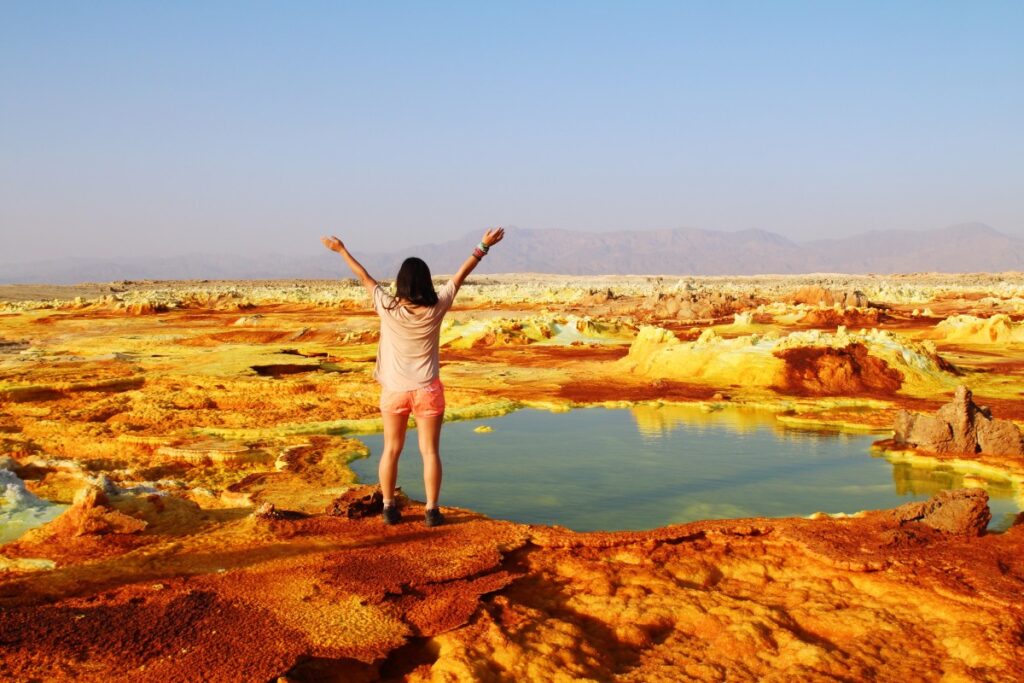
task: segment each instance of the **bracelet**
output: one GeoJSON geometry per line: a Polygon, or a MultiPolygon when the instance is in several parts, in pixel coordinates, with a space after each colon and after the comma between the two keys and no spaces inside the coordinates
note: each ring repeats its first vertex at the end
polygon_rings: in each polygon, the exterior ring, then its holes
{"type": "Polygon", "coordinates": [[[472,256],[475,257],[478,261],[482,260],[483,256],[486,255],[486,251],[483,251],[478,247],[473,249],[472,256]]]}
{"type": "Polygon", "coordinates": [[[482,254],[487,254],[489,251],[489,246],[485,244],[481,241],[477,246],[478,249],[484,253],[482,254]]]}

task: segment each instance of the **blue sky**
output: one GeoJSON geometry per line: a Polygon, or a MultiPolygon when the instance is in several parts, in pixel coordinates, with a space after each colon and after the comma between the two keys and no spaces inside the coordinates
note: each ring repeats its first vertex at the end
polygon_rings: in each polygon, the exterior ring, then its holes
{"type": "Polygon", "coordinates": [[[1024,2],[358,2],[7,2],[0,3],[0,263],[71,256],[237,251],[248,254],[306,252],[322,232],[337,232],[355,250],[391,250],[406,244],[442,241],[491,224],[593,230],[693,227],[721,230],[760,228],[801,240],[889,228],[923,229],[976,220],[1024,237],[1024,2]]]}

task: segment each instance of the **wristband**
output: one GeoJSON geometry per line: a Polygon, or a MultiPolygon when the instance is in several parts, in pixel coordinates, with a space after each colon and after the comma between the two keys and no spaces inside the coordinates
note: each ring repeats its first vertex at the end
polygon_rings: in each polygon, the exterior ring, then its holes
{"type": "Polygon", "coordinates": [[[478,247],[473,249],[472,256],[478,260],[482,260],[483,256],[486,255],[486,251],[483,251],[478,247]]]}
{"type": "Polygon", "coordinates": [[[487,254],[489,251],[489,246],[485,244],[481,241],[477,246],[478,249],[484,253],[482,254],[487,254]]]}

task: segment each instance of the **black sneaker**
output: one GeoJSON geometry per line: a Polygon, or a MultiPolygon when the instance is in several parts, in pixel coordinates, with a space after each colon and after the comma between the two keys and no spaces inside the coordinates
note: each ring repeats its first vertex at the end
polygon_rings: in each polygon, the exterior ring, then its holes
{"type": "Polygon", "coordinates": [[[432,508],[426,509],[424,522],[427,527],[431,527],[438,526],[444,523],[444,515],[441,513],[440,508],[432,508]]]}
{"type": "Polygon", "coordinates": [[[397,505],[392,505],[383,508],[382,517],[385,524],[390,525],[397,524],[401,518],[397,505]]]}

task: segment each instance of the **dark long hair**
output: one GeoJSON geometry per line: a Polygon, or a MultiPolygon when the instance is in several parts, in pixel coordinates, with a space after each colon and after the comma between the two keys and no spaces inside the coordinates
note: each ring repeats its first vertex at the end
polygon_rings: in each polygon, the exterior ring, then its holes
{"type": "Polygon", "coordinates": [[[409,257],[402,264],[396,277],[396,297],[413,305],[426,306],[433,306],[437,304],[438,298],[433,286],[431,275],[428,265],[421,259],[416,257],[409,257]]]}

